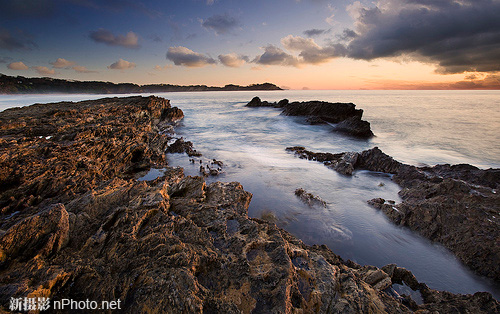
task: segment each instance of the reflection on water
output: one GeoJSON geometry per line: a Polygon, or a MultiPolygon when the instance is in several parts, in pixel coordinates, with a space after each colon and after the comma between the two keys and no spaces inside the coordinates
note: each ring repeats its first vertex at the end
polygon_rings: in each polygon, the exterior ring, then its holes
{"type": "MultiPolygon", "coordinates": [[[[447,250],[389,222],[383,214],[367,205],[366,201],[378,197],[399,202],[399,187],[385,174],[359,170],[351,177],[341,175],[316,162],[299,159],[285,151],[285,147],[300,145],[314,151],[342,152],[347,151],[360,151],[377,146],[398,160],[411,164],[468,163],[483,167],[500,167],[500,147],[493,144],[499,142],[500,114],[497,109],[500,104],[500,92],[473,92],[357,91],[283,91],[279,92],[232,92],[168,93],[157,95],[171,99],[171,103],[184,111],[185,117],[176,132],[194,145],[207,158],[215,158],[224,162],[224,173],[217,177],[208,177],[207,181],[239,181],[253,196],[249,211],[249,216],[258,217],[272,213],[276,218],[276,223],[309,244],[326,244],[337,254],[362,264],[381,266],[391,263],[410,269],[420,281],[424,281],[432,288],[460,293],[472,293],[478,291],[490,291],[499,299],[500,290],[488,281],[472,274],[447,250]],[[243,106],[253,97],[258,95],[264,100],[274,101],[286,98],[293,100],[319,100],[352,102],[364,110],[364,118],[371,122],[376,137],[370,140],[359,140],[332,132],[330,126],[306,125],[301,118],[280,116],[279,110],[272,108],[247,108],[243,106]],[[294,195],[296,188],[302,188],[326,201],[327,207],[307,206],[294,195]]],[[[173,154],[167,156],[171,166],[184,166],[186,175],[198,175],[199,165],[190,163],[185,155],[173,154]]],[[[0,106],[15,103],[15,95],[5,102],[1,95],[0,106]]],[[[72,95],[73,100],[88,99],[87,95],[72,95]]],[[[43,97],[36,102],[46,102],[43,97]]]]}

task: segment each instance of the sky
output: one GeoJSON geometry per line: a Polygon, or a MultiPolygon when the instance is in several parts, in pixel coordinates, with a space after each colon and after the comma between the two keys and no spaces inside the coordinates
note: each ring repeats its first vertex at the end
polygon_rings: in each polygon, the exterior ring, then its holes
{"type": "Polygon", "coordinates": [[[390,0],[368,1],[320,0],[190,0],[174,1],[152,0],[24,0],[8,1],[0,0],[0,73],[13,76],[46,77],[87,81],[92,80],[146,84],[166,84],[223,86],[227,84],[245,85],[270,82],[287,89],[500,89],[500,0],[390,0]]]}

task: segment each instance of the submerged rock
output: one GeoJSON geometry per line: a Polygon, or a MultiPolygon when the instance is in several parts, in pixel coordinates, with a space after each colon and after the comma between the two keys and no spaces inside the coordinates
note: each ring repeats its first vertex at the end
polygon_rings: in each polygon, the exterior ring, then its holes
{"type": "Polygon", "coordinates": [[[327,207],[327,203],[319,197],[307,192],[304,189],[300,188],[296,189],[294,193],[300,200],[306,204],[311,207],[318,205],[322,207],[327,207]]]}
{"type": "Polygon", "coordinates": [[[162,111],[170,107],[168,101],[153,97],[129,98],[31,106],[0,113],[0,166],[3,183],[0,193],[0,311],[7,311],[12,298],[39,298],[83,300],[121,300],[121,312],[201,313],[206,312],[237,313],[347,312],[408,313],[414,310],[450,312],[459,310],[477,313],[499,312],[499,304],[487,293],[463,296],[434,291],[419,283],[415,286],[422,294],[425,303],[412,308],[384,291],[398,279],[413,285],[412,273],[397,270],[396,266],[386,269],[346,262],[325,246],[308,246],[273,223],[247,217],[251,196],[238,182],[207,184],[202,177],[184,177],[182,168],[172,168],[166,165],[164,151],[171,137],[158,131],[158,125],[166,123],[162,111]],[[152,181],[138,181],[136,169],[154,166],[162,167],[164,175],[152,181]],[[12,174],[10,181],[5,174],[12,174]]]}

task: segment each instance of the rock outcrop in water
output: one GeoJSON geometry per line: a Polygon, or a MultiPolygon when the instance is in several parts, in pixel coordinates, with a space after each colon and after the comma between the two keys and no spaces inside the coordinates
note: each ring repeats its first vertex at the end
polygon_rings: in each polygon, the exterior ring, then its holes
{"type": "Polygon", "coordinates": [[[164,152],[171,137],[165,132],[176,119],[168,114],[174,110],[166,100],[154,97],[133,97],[32,106],[0,112],[0,175],[0,310],[6,311],[12,298],[38,298],[107,301],[121,300],[121,312],[212,313],[372,312],[405,313],[414,310],[450,312],[492,313],[500,311],[500,305],[487,293],[459,295],[431,290],[405,269],[390,264],[381,269],[344,261],[325,246],[308,246],[273,224],[246,216],[252,195],[235,182],[206,184],[202,177],[185,177],[181,168],[167,167],[164,152]],[[403,283],[421,292],[424,304],[418,305],[408,297],[398,295],[391,287],[392,283],[403,283]],[[164,176],[151,181],[137,181],[138,177],[152,166],[164,168],[164,176]]]}
{"type": "Polygon", "coordinates": [[[334,130],[354,136],[364,138],[368,138],[374,135],[370,127],[370,123],[361,119],[363,113],[363,109],[355,109],[355,105],[351,103],[331,103],[322,101],[290,102],[286,99],[276,102],[270,103],[266,101],[262,101],[259,97],[255,97],[245,106],[252,107],[270,107],[282,109],[282,114],[289,116],[302,116],[307,118],[306,121],[311,124],[316,124],[335,123],[334,130]]]}
{"type": "Polygon", "coordinates": [[[393,174],[393,180],[403,188],[399,193],[404,202],[397,204],[391,204],[382,199],[369,200],[370,204],[381,210],[396,224],[408,227],[433,241],[439,242],[448,248],[465,264],[479,274],[500,282],[500,248],[499,244],[500,234],[500,196],[498,192],[500,185],[500,169],[492,169],[482,170],[470,165],[439,165],[432,167],[417,167],[400,163],[376,148],[359,153],[353,152],[335,154],[310,152],[303,147],[291,147],[286,149],[295,153],[301,158],[322,162],[327,166],[343,174],[351,175],[354,169],[364,169],[393,174]]]}

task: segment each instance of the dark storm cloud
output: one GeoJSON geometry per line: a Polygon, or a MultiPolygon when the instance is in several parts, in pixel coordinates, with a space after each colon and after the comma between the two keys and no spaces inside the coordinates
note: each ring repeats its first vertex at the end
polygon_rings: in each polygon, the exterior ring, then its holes
{"type": "Polygon", "coordinates": [[[212,58],[203,54],[195,52],[185,47],[179,46],[177,47],[170,47],[167,52],[166,57],[168,60],[173,61],[175,65],[180,66],[193,67],[191,68],[198,67],[202,67],[213,64],[218,63],[212,58]]]}
{"type": "Polygon", "coordinates": [[[313,37],[321,35],[326,33],[330,30],[324,29],[311,29],[303,32],[306,36],[311,37],[313,37]]]}
{"type": "Polygon", "coordinates": [[[357,35],[346,45],[347,57],[366,60],[404,55],[409,55],[418,60],[438,64],[438,72],[445,73],[460,73],[466,71],[493,72],[500,71],[500,1],[494,0],[431,1],[427,0],[393,0],[384,2],[384,6],[359,9],[356,24],[357,35]]]}
{"type": "Polygon", "coordinates": [[[357,37],[357,33],[354,31],[350,29],[344,29],[343,33],[337,37],[343,41],[350,40],[356,37],[357,37]]]}
{"type": "Polygon", "coordinates": [[[202,22],[202,26],[207,29],[215,31],[216,35],[228,34],[233,30],[240,26],[239,21],[235,18],[227,14],[222,15],[215,15],[208,18],[202,22]]]}
{"type": "Polygon", "coordinates": [[[24,32],[19,30],[13,33],[6,29],[0,28],[0,49],[3,49],[11,51],[20,50],[30,50],[34,48],[38,46],[31,40],[32,37],[24,32]]]}

